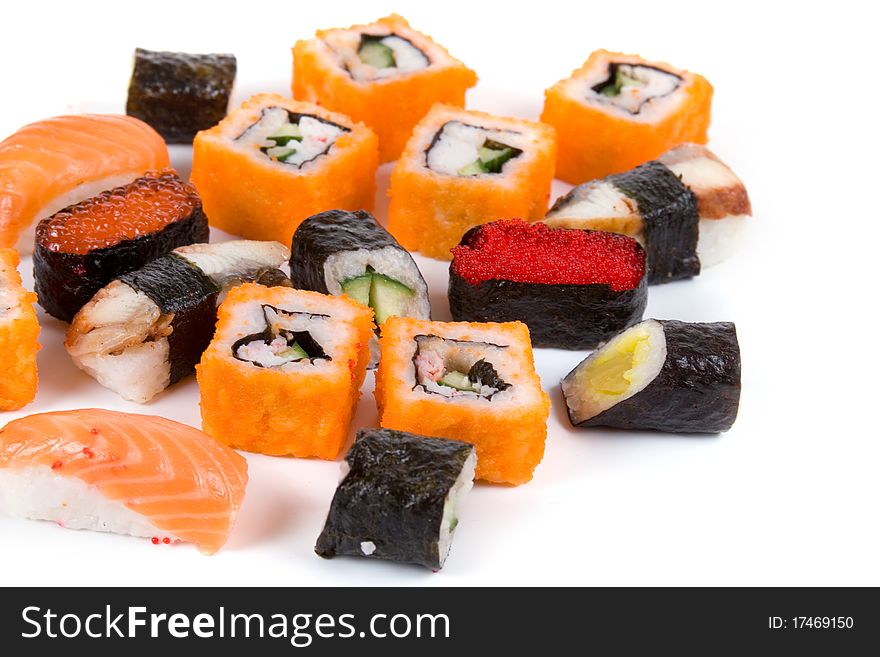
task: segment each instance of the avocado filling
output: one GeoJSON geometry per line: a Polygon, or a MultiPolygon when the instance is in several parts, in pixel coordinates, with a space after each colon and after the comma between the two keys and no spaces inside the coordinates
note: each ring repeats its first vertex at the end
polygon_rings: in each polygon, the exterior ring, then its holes
{"type": "Polygon", "coordinates": [[[392,278],[377,272],[368,265],[364,274],[346,279],[341,284],[342,291],[354,300],[373,309],[377,326],[381,326],[391,316],[404,316],[415,294],[414,290],[392,278]]]}
{"type": "Polygon", "coordinates": [[[484,357],[504,348],[486,343],[463,341],[423,335],[415,338],[417,346],[416,353],[413,361],[416,373],[416,387],[420,387],[423,391],[447,397],[474,396],[490,399],[496,394],[512,386],[503,380],[493,365],[484,357]]]}
{"type": "Polygon", "coordinates": [[[326,319],[326,315],[315,315],[307,313],[289,312],[264,304],[262,308],[267,327],[261,332],[249,335],[235,342],[232,347],[232,353],[235,358],[262,368],[278,367],[288,363],[307,360],[311,362],[319,359],[330,360],[321,345],[306,328],[308,322],[317,320],[326,319]]]}
{"type": "Polygon", "coordinates": [[[361,63],[387,73],[415,71],[426,68],[430,62],[425,54],[408,40],[395,34],[385,35],[362,34],[357,52],[357,56],[361,63]]]}
{"type": "Polygon", "coordinates": [[[280,107],[263,108],[260,120],[249,127],[236,141],[256,146],[261,153],[273,161],[298,167],[327,153],[340,135],[350,130],[347,128],[315,116],[295,113],[280,107]]]}
{"type": "Polygon", "coordinates": [[[606,80],[592,87],[592,91],[599,95],[602,99],[633,114],[638,114],[645,105],[654,99],[666,96],[675,91],[682,83],[682,78],[675,74],[650,66],[634,64],[612,63],[609,67],[609,74],[606,80]]]}
{"type": "Polygon", "coordinates": [[[522,153],[522,151],[493,140],[487,139],[479,149],[477,159],[473,162],[466,165],[458,170],[458,174],[462,176],[469,176],[490,173],[500,173],[503,166],[506,162],[522,153]]]}

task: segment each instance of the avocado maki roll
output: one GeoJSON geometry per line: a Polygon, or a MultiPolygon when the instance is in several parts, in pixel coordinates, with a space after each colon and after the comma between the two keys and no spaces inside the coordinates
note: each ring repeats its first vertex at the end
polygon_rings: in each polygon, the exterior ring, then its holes
{"type": "Polygon", "coordinates": [[[37,225],[34,255],[35,289],[41,306],[51,315],[68,323],[84,304],[100,289],[122,274],[134,270],[178,247],[208,240],[209,229],[199,196],[194,188],[180,179],[172,169],[158,172],[150,172],[128,184],[108,191],[66,208],[43,220],[37,225]]]}
{"type": "Polygon", "coordinates": [[[455,321],[522,321],[528,325],[533,346],[569,349],[593,349],[627,327],[641,320],[647,301],[647,286],[645,274],[645,252],[635,240],[615,233],[551,228],[541,223],[530,224],[520,220],[501,220],[473,228],[465,234],[459,246],[454,248],[449,280],[449,306],[455,321]]]}
{"type": "MultiPolygon", "coordinates": [[[[375,322],[379,331],[387,318],[393,315],[430,320],[430,304],[426,282],[412,256],[376,220],[370,213],[361,210],[353,212],[332,210],[306,218],[297,229],[292,240],[290,261],[291,281],[295,287],[334,295],[345,294],[354,300],[373,308],[375,322]]],[[[378,361],[378,352],[374,349],[374,361],[378,361]]]]}
{"type": "Polygon", "coordinates": [[[442,568],[447,557],[464,498],[472,487],[476,464],[476,454],[473,445],[456,440],[433,438],[387,429],[361,429],[343,464],[344,476],[335,493],[324,528],[317,541],[315,552],[326,559],[342,555],[367,557],[421,565],[434,570],[442,568]]]}
{"type": "Polygon", "coordinates": [[[106,387],[131,401],[145,403],[166,388],[191,373],[213,336],[219,301],[226,289],[246,281],[262,279],[274,284],[282,273],[276,270],[290,254],[281,243],[239,240],[215,244],[196,244],[183,247],[148,263],[140,269],[121,275],[99,291],[74,317],[68,332],[65,347],[76,365],[106,387]]]}
{"type": "Polygon", "coordinates": [[[136,48],[134,68],[129,86],[126,113],[144,121],[156,130],[169,143],[190,144],[197,132],[212,127],[225,117],[236,74],[236,58],[230,54],[195,54],[153,51],[136,48]]]}
{"type": "Polygon", "coordinates": [[[571,424],[582,427],[600,426],[628,429],[645,429],[677,433],[718,433],[728,430],[736,420],[741,390],[741,361],[735,326],[732,322],[699,323],[649,319],[625,330],[583,361],[562,380],[561,385],[571,424]]]}

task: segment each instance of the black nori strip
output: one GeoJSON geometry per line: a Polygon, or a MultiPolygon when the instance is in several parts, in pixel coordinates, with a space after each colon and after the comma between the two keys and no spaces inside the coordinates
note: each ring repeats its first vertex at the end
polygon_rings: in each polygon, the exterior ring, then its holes
{"type": "Polygon", "coordinates": [[[163,314],[174,316],[171,322],[172,332],[168,337],[170,377],[171,384],[192,373],[202,354],[209,345],[215,329],[217,298],[220,288],[214,281],[184,259],[173,254],[169,254],[147,264],[139,270],[124,274],[117,279],[149,297],[159,308],[163,314]]]}
{"type": "MultiPolygon", "coordinates": [[[[455,259],[450,265],[448,294],[451,316],[456,321],[487,322],[521,321],[528,325],[533,346],[568,349],[594,349],[624,329],[641,320],[647,304],[647,284],[644,276],[636,288],[622,291],[615,291],[605,284],[586,285],[527,283],[495,279],[483,281],[473,286],[454,271],[455,259]]],[[[468,230],[460,244],[469,245],[475,241],[482,226],[478,226],[468,230]]]]}
{"type": "Polygon", "coordinates": [[[502,380],[492,364],[483,359],[479,359],[471,368],[467,374],[469,380],[473,383],[494,388],[500,392],[511,387],[510,384],[502,380]]]}
{"type": "Polygon", "coordinates": [[[122,274],[133,271],[181,246],[209,241],[209,227],[200,203],[190,216],[166,225],[162,230],[132,239],[125,239],[112,246],[96,249],[84,254],[79,254],[51,251],[45,247],[45,231],[51,218],[43,219],[36,229],[36,243],[33,257],[35,286],[40,305],[51,315],[65,322],[70,322],[81,307],[89,301],[97,291],[122,274]]]}
{"type": "Polygon", "coordinates": [[[195,54],[151,51],[137,48],[135,52],[135,64],[129,87],[126,113],[144,121],[155,129],[170,143],[191,143],[197,131],[212,127],[225,117],[236,74],[236,58],[230,54],[195,54]]]}
{"type": "Polygon", "coordinates": [[[642,391],[592,418],[576,424],[569,411],[571,423],[582,427],[597,426],[627,429],[646,429],[677,433],[716,433],[728,430],[736,420],[741,390],[741,358],[734,322],[692,323],[670,320],[658,320],[663,327],[668,354],[660,372],[642,391]]]}
{"type": "Polygon", "coordinates": [[[362,210],[354,211],[331,210],[314,215],[304,220],[297,229],[292,240],[290,262],[291,280],[295,288],[320,292],[325,294],[329,293],[328,282],[325,278],[324,265],[327,258],[341,252],[363,250],[373,251],[391,247],[408,255],[414,272],[422,282],[422,290],[415,289],[415,294],[426,294],[426,285],[417,265],[410,255],[386,229],[382,227],[370,213],[362,210]]]}
{"type": "Polygon", "coordinates": [[[418,564],[434,570],[439,569],[445,556],[440,554],[438,542],[446,498],[473,450],[473,445],[457,440],[430,438],[388,429],[361,429],[346,459],[350,469],[336,490],[325,525],[317,541],[315,550],[318,555],[329,558],[341,555],[366,556],[361,548],[361,542],[371,542],[376,546],[371,558],[418,564]]]}
{"type": "Polygon", "coordinates": [[[660,162],[651,161],[626,172],[609,176],[607,180],[638,204],[638,211],[643,223],[643,233],[648,262],[648,284],[658,284],[696,276],[700,273],[700,263],[696,252],[699,233],[699,218],[696,195],[673,172],[660,162]]]}

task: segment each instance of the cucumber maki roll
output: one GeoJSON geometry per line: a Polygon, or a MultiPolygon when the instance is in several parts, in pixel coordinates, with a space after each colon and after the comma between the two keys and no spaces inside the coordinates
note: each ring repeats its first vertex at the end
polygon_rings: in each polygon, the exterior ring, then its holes
{"type": "Polygon", "coordinates": [[[633,238],[609,232],[551,228],[541,223],[530,224],[520,220],[501,220],[473,228],[465,234],[460,245],[454,248],[449,281],[449,306],[455,321],[522,321],[528,325],[533,346],[569,349],[593,349],[627,327],[641,320],[647,301],[644,250],[633,238]]]}
{"type": "Polygon", "coordinates": [[[123,274],[98,291],[76,314],[68,331],[65,346],[76,365],[103,385],[130,401],[145,403],[166,388],[191,373],[213,336],[219,302],[227,289],[244,281],[263,280],[274,286],[283,274],[275,269],[290,255],[281,243],[240,240],[214,244],[195,244],[183,247],[148,263],[140,269],[123,274]]]}
{"type": "MultiPolygon", "coordinates": [[[[305,219],[297,229],[292,241],[290,262],[291,280],[295,287],[334,295],[345,294],[354,300],[373,308],[375,321],[379,331],[388,317],[395,315],[430,320],[430,304],[426,282],[412,257],[367,211],[330,210],[305,219]]],[[[376,352],[374,361],[379,359],[376,352]]]]}
{"type": "Polygon", "coordinates": [[[336,490],[326,522],[315,548],[317,555],[327,558],[343,555],[368,557],[421,565],[434,570],[442,568],[447,557],[463,500],[472,487],[476,464],[476,454],[473,446],[462,441],[427,437],[386,429],[361,429],[343,464],[344,477],[336,490]]]}
{"type": "Polygon", "coordinates": [[[236,74],[237,62],[232,54],[195,54],[153,51],[136,48],[134,68],[129,86],[126,113],[144,121],[156,130],[169,143],[191,143],[197,132],[212,127],[225,117],[236,74]]]}
{"type": "Polygon", "coordinates": [[[583,361],[563,379],[561,384],[571,424],[582,427],[599,426],[629,429],[646,429],[677,433],[718,433],[728,430],[736,420],[741,390],[741,361],[735,326],[732,322],[700,323],[648,319],[624,331],[583,361]]]}

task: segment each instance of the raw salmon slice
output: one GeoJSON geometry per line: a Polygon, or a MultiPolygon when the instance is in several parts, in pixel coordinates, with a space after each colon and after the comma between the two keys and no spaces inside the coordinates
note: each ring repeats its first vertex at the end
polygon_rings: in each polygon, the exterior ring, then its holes
{"type": "Polygon", "coordinates": [[[177,540],[195,543],[203,553],[214,553],[225,544],[244,496],[247,479],[247,461],[239,454],[194,428],[159,417],[96,409],[84,409],[31,415],[8,423],[0,432],[0,507],[12,515],[53,521],[68,528],[98,530],[153,538],[165,542],[177,540]]]}

